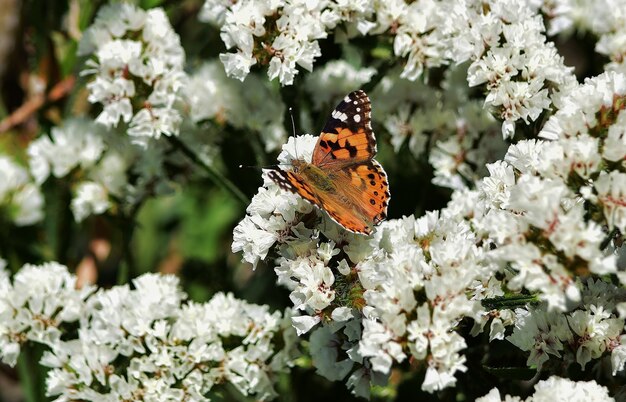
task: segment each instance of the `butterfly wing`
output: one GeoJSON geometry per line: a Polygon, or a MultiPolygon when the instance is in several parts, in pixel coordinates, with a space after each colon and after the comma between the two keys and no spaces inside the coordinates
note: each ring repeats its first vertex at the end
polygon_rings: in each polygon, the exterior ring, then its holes
{"type": "Polygon", "coordinates": [[[303,177],[296,173],[279,169],[270,171],[268,175],[281,189],[296,193],[326,212],[333,220],[346,229],[355,233],[370,234],[374,225],[379,223],[386,218],[388,201],[390,197],[386,175],[381,165],[373,159],[362,163],[353,165],[343,170],[333,173],[333,177],[336,184],[335,191],[325,191],[307,183],[303,177]]]}
{"type": "Polygon", "coordinates": [[[353,165],[343,170],[334,173],[337,192],[318,192],[319,203],[332,219],[348,230],[357,233],[368,234],[372,232],[373,227],[385,219],[387,215],[387,208],[390,197],[386,175],[380,164],[374,160],[353,165]]]}
{"type": "Polygon", "coordinates": [[[376,140],[371,125],[371,105],[369,97],[361,89],[347,95],[337,106],[323,128],[313,152],[312,164],[329,169],[338,169],[348,164],[362,162],[372,159],[376,152],[376,140]]]}
{"type": "Polygon", "coordinates": [[[322,191],[310,185],[299,175],[291,171],[287,171],[279,169],[275,169],[268,173],[269,178],[275,182],[281,189],[295,193],[301,196],[328,214],[333,220],[348,230],[358,233],[367,234],[371,233],[372,224],[363,214],[360,208],[356,207],[356,194],[346,194],[330,193],[322,191]]]}
{"type": "Polygon", "coordinates": [[[287,171],[277,168],[268,172],[268,177],[272,180],[282,189],[299,195],[320,208],[323,208],[316,194],[316,190],[306,182],[303,178],[291,171],[287,171]]]}

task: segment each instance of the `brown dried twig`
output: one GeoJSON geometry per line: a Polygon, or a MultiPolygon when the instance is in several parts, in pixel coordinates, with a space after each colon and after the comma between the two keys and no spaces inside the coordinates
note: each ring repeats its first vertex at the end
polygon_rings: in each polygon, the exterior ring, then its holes
{"type": "Polygon", "coordinates": [[[3,133],[24,122],[38,110],[46,104],[46,102],[54,102],[66,96],[72,89],[75,83],[75,76],[68,76],[53,86],[47,95],[43,94],[39,94],[32,97],[0,122],[0,133],[3,133]]]}

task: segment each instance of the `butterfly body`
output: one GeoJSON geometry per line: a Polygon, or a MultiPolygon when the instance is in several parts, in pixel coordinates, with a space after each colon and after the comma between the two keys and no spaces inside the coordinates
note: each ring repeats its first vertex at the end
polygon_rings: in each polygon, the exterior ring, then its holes
{"type": "Polygon", "coordinates": [[[336,183],[335,185],[336,177],[332,172],[327,172],[313,164],[302,160],[292,160],[292,172],[300,176],[300,179],[309,183],[312,187],[325,192],[332,193],[336,193],[336,183]]]}
{"type": "Polygon", "coordinates": [[[298,159],[291,160],[291,170],[275,169],[269,172],[269,177],[279,185],[282,189],[296,193],[328,213],[331,218],[348,230],[357,233],[370,234],[374,226],[386,218],[388,202],[390,197],[386,175],[381,165],[373,159],[376,152],[376,141],[371,126],[371,107],[369,99],[363,91],[356,91],[347,95],[341,103],[336,107],[321,133],[315,146],[311,162],[298,159]]]}

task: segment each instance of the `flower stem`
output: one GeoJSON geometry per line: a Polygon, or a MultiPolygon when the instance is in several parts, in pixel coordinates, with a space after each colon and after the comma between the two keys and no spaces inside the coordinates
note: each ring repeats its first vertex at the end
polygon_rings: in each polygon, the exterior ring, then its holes
{"type": "Polygon", "coordinates": [[[168,136],[168,141],[189,158],[193,162],[204,170],[212,181],[224,190],[232,195],[236,199],[246,206],[250,203],[250,199],[229,180],[218,172],[214,167],[206,163],[193,152],[190,148],[177,138],[172,136],[168,136]]]}
{"type": "Polygon", "coordinates": [[[27,402],[34,402],[38,401],[36,378],[37,370],[34,370],[34,365],[32,364],[32,355],[27,345],[23,345],[20,355],[17,361],[17,368],[19,375],[19,380],[24,396],[24,400],[27,402]]]}

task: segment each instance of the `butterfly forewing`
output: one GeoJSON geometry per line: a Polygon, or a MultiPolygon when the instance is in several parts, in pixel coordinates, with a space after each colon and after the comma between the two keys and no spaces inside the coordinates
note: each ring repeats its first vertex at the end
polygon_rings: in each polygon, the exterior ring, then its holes
{"type": "Polygon", "coordinates": [[[360,90],[348,94],[337,106],[326,123],[319,138],[313,153],[312,163],[319,166],[326,166],[330,168],[344,166],[347,162],[356,163],[372,159],[376,152],[376,140],[371,125],[371,104],[369,98],[364,91],[360,90]]]}
{"type": "Polygon", "coordinates": [[[315,205],[323,208],[316,196],[317,191],[313,187],[309,186],[301,176],[293,172],[276,169],[268,172],[268,177],[276,183],[281,189],[295,193],[299,195],[315,205]]]}

